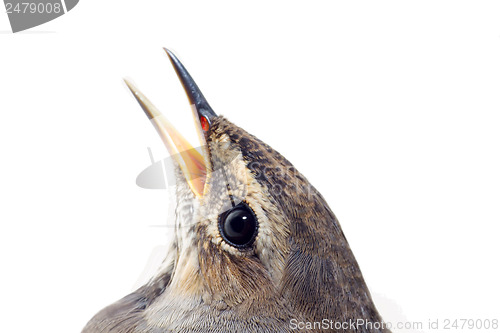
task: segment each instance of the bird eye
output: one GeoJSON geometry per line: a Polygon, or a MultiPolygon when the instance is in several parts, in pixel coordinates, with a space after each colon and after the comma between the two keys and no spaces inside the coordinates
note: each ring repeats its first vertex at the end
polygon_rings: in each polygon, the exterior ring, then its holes
{"type": "Polygon", "coordinates": [[[224,240],[235,247],[241,248],[249,246],[254,240],[256,236],[258,227],[257,219],[252,209],[245,203],[241,202],[236,206],[220,215],[219,220],[219,230],[224,240]]]}

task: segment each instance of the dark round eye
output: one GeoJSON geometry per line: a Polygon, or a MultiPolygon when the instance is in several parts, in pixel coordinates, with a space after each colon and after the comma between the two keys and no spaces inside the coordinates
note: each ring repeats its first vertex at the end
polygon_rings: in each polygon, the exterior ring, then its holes
{"type": "Polygon", "coordinates": [[[219,230],[225,241],[234,246],[240,248],[249,246],[255,238],[258,226],[256,217],[252,209],[242,202],[219,216],[219,230]]]}

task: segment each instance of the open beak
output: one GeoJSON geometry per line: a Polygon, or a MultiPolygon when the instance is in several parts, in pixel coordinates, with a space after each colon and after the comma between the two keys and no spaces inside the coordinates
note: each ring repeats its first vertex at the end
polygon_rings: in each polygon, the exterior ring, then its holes
{"type": "Polygon", "coordinates": [[[200,198],[204,195],[207,179],[211,166],[205,136],[210,129],[213,120],[217,115],[213,111],[194,81],[180,61],[175,56],[170,50],[165,50],[185,90],[192,109],[196,128],[201,145],[199,149],[194,148],[173,126],[159,111],[144,94],[137,89],[132,83],[125,79],[124,80],[138,102],[156,129],[170,154],[178,164],[188,184],[195,196],[200,198]]]}

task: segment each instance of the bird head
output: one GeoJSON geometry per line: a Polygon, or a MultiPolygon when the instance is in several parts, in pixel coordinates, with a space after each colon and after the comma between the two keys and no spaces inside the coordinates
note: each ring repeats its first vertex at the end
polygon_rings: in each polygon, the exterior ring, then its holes
{"type": "Polygon", "coordinates": [[[339,320],[365,318],[375,321],[380,320],[358,266],[336,218],[322,196],[293,166],[288,160],[271,147],[214,112],[190,75],[173,53],[165,50],[185,90],[191,106],[201,146],[194,149],[133,83],[125,82],[153,124],[174,160],[176,181],[175,233],[171,249],[156,276],[137,291],[111,306],[98,317],[104,323],[110,317],[121,318],[121,322],[137,328],[171,329],[178,330],[196,327],[202,331],[208,327],[232,327],[242,332],[253,327],[277,331],[288,331],[290,319],[315,321],[324,319],[339,320]]]}

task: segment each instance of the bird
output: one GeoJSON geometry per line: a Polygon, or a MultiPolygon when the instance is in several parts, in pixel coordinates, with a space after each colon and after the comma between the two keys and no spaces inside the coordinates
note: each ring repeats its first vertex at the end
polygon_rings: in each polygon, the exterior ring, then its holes
{"type": "Polygon", "coordinates": [[[141,91],[128,80],[124,81],[156,129],[168,151],[173,156],[176,201],[173,239],[162,263],[153,277],[141,287],[97,313],[84,327],[82,333],[240,332],[390,332],[377,310],[357,262],[336,217],[322,195],[285,157],[265,143],[225,118],[216,114],[187,70],[172,51],[164,49],[185,91],[192,110],[195,125],[200,141],[200,147],[194,148],[141,91]]]}

